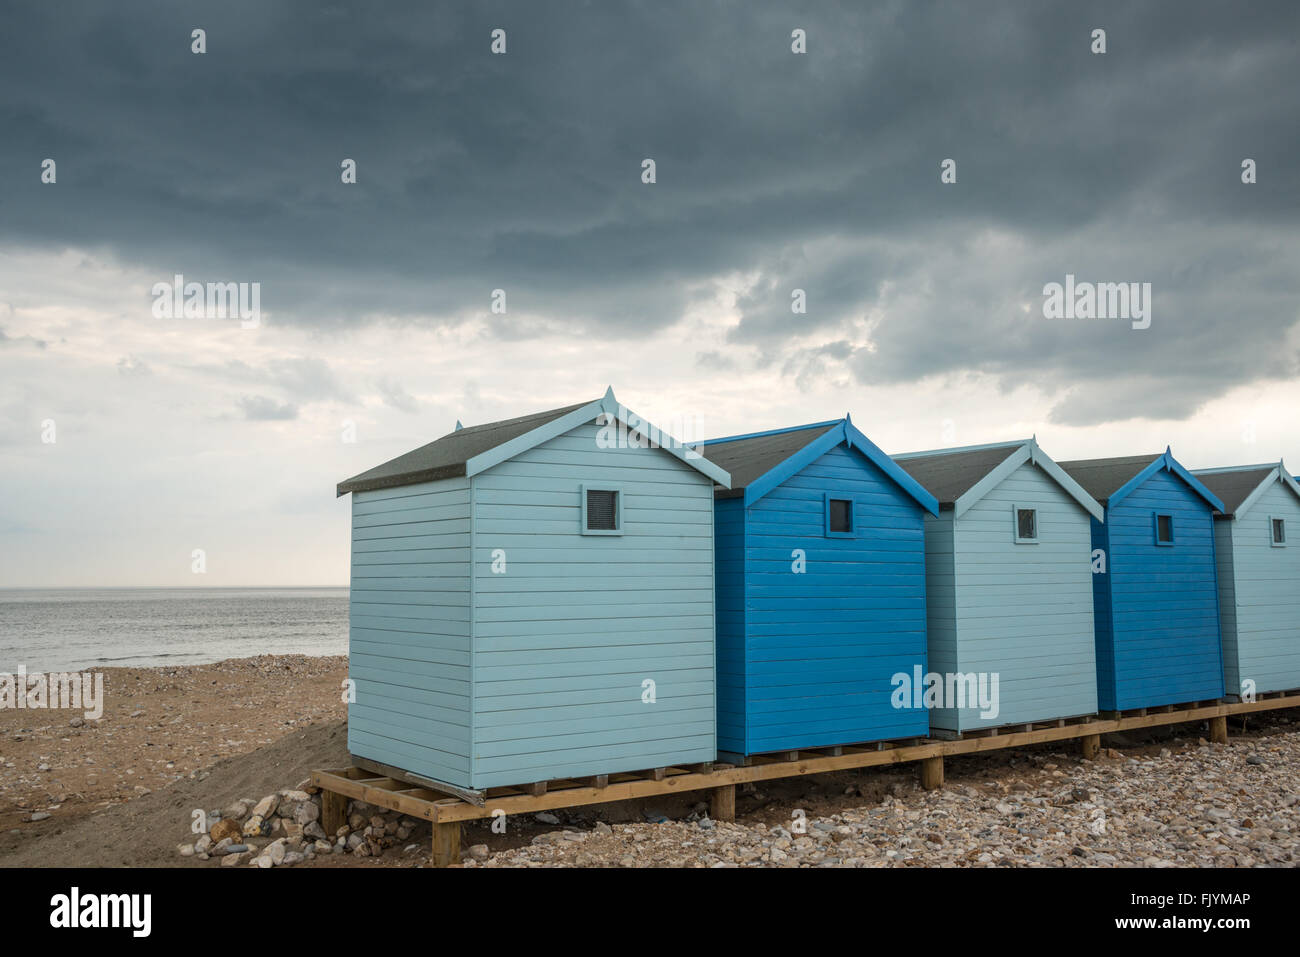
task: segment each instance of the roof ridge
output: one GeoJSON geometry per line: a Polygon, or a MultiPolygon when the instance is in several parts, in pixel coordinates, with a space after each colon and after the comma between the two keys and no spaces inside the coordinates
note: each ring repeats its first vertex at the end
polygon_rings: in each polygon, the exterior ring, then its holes
{"type": "Polygon", "coordinates": [[[1214,467],[1188,470],[1195,475],[1205,474],[1205,475],[1252,471],[1266,469],[1279,469],[1282,465],[1281,461],[1256,464],[1250,465],[1230,466],[1214,467]]]}
{"type": "Polygon", "coordinates": [[[520,416],[468,426],[464,426],[438,438],[444,438],[448,435],[468,432],[472,432],[504,425],[524,422],[531,419],[539,418],[563,411],[577,409],[600,400],[588,400],[579,403],[561,406],[520,416]]]}
{"type": "Polygon", "coordinates": [[[821,422],[743,434],[700,440],[695,445],[711,445],[764,437],[796,432],[816,428],[823,428],[836,425],[847,420],[845,417],[821,422]]]}
{"type": "Polygon", "coordinates": [[[901,453],[890,455],[893,460],[928,456],[949,455],[980,451],[988,451],[1003,448],[1018,448],[1027,444],[1036,443],[1034,438],[1023,439],[977,445],[901,453]]]}

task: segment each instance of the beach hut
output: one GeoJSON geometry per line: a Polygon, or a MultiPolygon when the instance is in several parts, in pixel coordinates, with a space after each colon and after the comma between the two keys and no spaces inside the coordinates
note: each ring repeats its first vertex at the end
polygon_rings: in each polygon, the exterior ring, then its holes
{"type": "Polygon", "coordinates": [[[1238,699],[1271,692],[1300,690],[1300,486],[1280,463],[1192,471],[1195,476],[1224,504],[1214,523],[1225,682],[1227,696],[1238,699]]]}
{"type": "Polygon", "coordinates": [[[362,766],[389,767],[475,800],[488,788],[716,760],[716,728],[713,567],[713,488],[731,484],[727,472],[620,406],[610,389],[602,399],[456,431],[339,484],[338,494],[352,493],[352,559],[349,674],[357,684],[349,712],[349,749],[362,766]]]}
{"type": "Polygon", "coordinates": [[[925,520],[929,669],[942,686],[930,719],[934,735],[952,736],[979,729],[1089,715],[1097,712],[1090,523],[1102,517],[1102,507],[1031,440],[895,455],[895,461],[940,501],[940,513],[925,520]]]}
{"type": "Polygon", "coordinates": [[[1108,712],[1218,699],[1224,692],[1212,514],[1223,505],[1203,484],[1176,461],[1168,449],[1164,453],[1064,462],[1060,466],[1105,507],[1105,522],[1093,522],[1093,546],[1098,555],[1094,582],[1100,707],[1108,712]]]}
{"type": "Polygon", "coordinates": [[[700,444],[706,457],[732,476],[732,488],[715,490],[718,630],[718,743],[724,759],[738,761],[755,754],[927,735],[929,719],[923,709],[900,709],[892,706],[893,676],[925,667],[924,513],[938,511],[935,500],[846,419],[712,440],[700,444]]]}

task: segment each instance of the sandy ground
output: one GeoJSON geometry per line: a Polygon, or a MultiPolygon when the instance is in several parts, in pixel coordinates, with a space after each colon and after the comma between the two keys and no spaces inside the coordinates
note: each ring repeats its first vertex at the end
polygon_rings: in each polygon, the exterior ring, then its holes
{"type": "MultiPolygon", "coordinates": [[[[0,711],[0,866],[215,866],[176,854],[178,843],[195,840],[189,826],[193,810],[220,808],[301,784],[311,770],[347,764],[345,709],[339,686],[346,672],[345,658],[264,657],[188,667],[108,670],[104,720],[71,727],[72,712],[0,711]]],[[[561,825],[516,818],[505,835],[491,834],[485,824],[466,825],[462,846],[487,845],[491,860],[507,866],[539,866],[531,849],[544,844],[543,858],[550,864],[628,866],[630,843],[635,866],[702,866],[676,849],[653,851],[678,825],[647,823],[700,815],[700,794],[557,811],[561,825]],[[625,826],[648,835],[614,841],[607,854],[597,852],[599,841],[565,854],[555,850],[554,832],[606,834],[605,825],[625,826]]],[[[769,782],[738,794],[738,825],[759,829],[789,826],[792,807],[802,808],[809,818],[851,822],[884,806],[926,806],[911,768],[883,768],[769,782]]],[[[1002,794],[1051,795],[1078,775],[1101,773],[1061,754],[1059,745],[950,760],[947,787],[960,795],[964,786],[1002,794]]],[[[1117,774],[1127,762],[1155,776],[1186,754],[1203,753],[1201,760],[1235,761],[1228,752],[1216,758],[1199,739],[1202,729],[1185,726],[1136,737],[1107,736],[1117,774]]],[[[1300,781],[1295,748],[1279,749],[1300,727],[1300,716],[1284,712],[1232,724],[1232,752],[1272,754],[1268,761],[1288,781],[1300,781]]],[[[424,842],[415,852],[392,849],[380,858],[329,855],[305,866],[419,866],[429,861],[424,842]]],[[[1292,847],[1290,821],[1297,808],[1270,801],[1283,823],[1273,840],[1292,847]]],[[[953,863],[918,841],[927,853],[904,852],[912,865],[953,863]]],[[[1201,806],[1189,788],[1187,813],[1201,806]]],[[[997,822],[995,801],[991,809],[974,808],[997,822]]]]}
{"type": "MultiPolygon", "coordinates": [[[[157,815],[173,817],[194,808],[222,806],[207,795],[269,790],[293,786],[315,768],[348,762],[341,683],[347,674],[345,657],[263,656],[198,666],[105,669],[105,701],[102,719],[72,726],[82,711],[0,709],[0,864],[42,864],[39,854],[29,854],[34,837],[49,837],[90,819],[101,832],[134,815],[149,819],[145,833],[185,834],[157,815]],[[306,727],[316,733],[293,736],[306,727]],[[50,817],[33,823],[32,815],[50,817]]],[[[125,842],[104,841],[105,859],[54,853],[56,842],[48,841],[51,864],[136,864],[150,862],[144,847],[116,846],[145,840],[128,829],[125,842]]]]}

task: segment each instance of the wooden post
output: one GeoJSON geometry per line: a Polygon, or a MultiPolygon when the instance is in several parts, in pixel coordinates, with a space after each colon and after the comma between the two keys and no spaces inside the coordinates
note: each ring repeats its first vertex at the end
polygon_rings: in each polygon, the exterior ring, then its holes
{"type": "Polygon", "coordinates": [[[1225,744],[1228,742],[1228,737],[1227,720],[1226,716],[1218,716],[1209,719],[1210,739],[1212,743],[1225,744]]]}
{"type": "Polygon", "coordinates": [[[346,816],[346,811],[348,800],[346,796],[329,790],[322,790],[322,827],[328,839],[332,841],[336,838],[338,829],[347,823],[346,816]]]}
{"type": "Polygon", "coordinates": [[[1079,740],[1082,757],[1087,760],[1095,760],[1100,752],[1101,744],[1101,734],[1083,735],[1079,740]]]}
{"type": "Polygon", "coordinates": [[[735,821],[735,784],[714,788],[710,795],[710,816],[714,821],[735,821]]]}
{"type": "Polygon", "coordinates": [[[944,782],[944,765],[942,756],[923,759],[920,763],[920,779],[921,787],[925,790],[934,790],[942,787],[944,782]]]}
{"type": "Polygon", "coordinates": [[[461,826],[459,822],[449,822],[447,823],[434,823],[432,829],[432,862],[434,867],[446,867],[460,863],[461,826]]]}

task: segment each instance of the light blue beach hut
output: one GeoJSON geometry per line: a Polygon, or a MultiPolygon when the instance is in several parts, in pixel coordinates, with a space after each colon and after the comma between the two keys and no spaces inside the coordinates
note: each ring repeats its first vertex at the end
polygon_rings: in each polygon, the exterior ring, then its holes
{"type": "Polygon", "coordinates": [[[1097,712],[1096,656],[1094,639],[1090,524],[1103,516],[1102,507],[1031,440],[895,455],[895,461],[939,500],[940,513],[925,520],[929,670],[943,683],[939,706],[930,713],[935,736],[952,736],[976,730],[1085,716],[1097,712]]]}
{"type": "Polygon", "coordinates": [[[1300,688],[1300,486],[1281,462],[1275,464],[1199,470],[1192,472],[1224,505],[1215,516],[1215,540],[1226,695],[1233,699],[1300,688]]]}
{"type": "Polygon", "coordinates": [[[893,676],[925,669],[924,514],[937,512],[937,501],[844,417],[838,420],[701,442],[705,456],[732,476],[732,487],[715,491],[718,631],[719,748],[725,760],[742,761],[752,755],[928,735],[928,714],[921,708],[895,708],[893,676]]]}
{"type": "Polygon", "coordinates": [[[1103,557],[1104,565],[1094,577],[1100,708],[1109,712],[1219,699],[1224,693],[1213,519],[1223,504],[1166,449],[1165,453],[1064,462],[1060,466],[1105,506],[1105,521],[1093,522],[1093,546],[1103,557]]]}
{"type": "Polygon", "coordinates": [[[352,493],[352,561],[349,670],[357,696],[349,709],[349,749],[362,766],[391,769],[477,801],[488,788],[716,760],[713,488],[730,486],[728,473],[620,406],[610,389],[602,399],[456,431],[339,484],[338,494],[352,493]]]}

